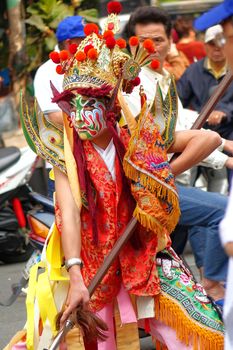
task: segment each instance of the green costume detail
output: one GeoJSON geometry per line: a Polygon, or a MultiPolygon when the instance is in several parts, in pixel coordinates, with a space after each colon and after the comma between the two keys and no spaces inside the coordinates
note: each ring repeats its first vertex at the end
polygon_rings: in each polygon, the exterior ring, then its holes
{"type": "Polygon", "coordinates": [[[154,117],[155,115],[155,123],[163,139],[165,145],[167,150],[173,144],[174,140],[174,136],[176,123],[177,119],[178,103],[177,92],[175,82],[173,77],[171,77],[171,81],[169,89],[165,99],[163,99],[162,93],[159,84],[157,86],[155,98],[151,106],[151,112],[154,117]]]}
{"type": "Polygon", "coordinates": [[[53,166],[59,168],[62,172],[66,173],[66,169],[64,155],[63,132],[63,128],[56,125],[48,121],[40,109],[35,98],[33,113],[29,113],[28,106],[21,92],[20,101],[20,117],[23,131],[26,139],[29,146],[32,150],[34,152],[47,161],[53,166]]]}
{"type": "Polygon", "coordinates": [[[161,293],[174,302],[179,305],[179,306],[188,317],[195,323],[200,325],[209,330],[210,329],[220,333],[224,332],[224,326],[216,310],[213,306],[204,289],[200,284],[195,282],[192,275],[189,271],[183,264],[182,260],[178,258],[173,250],[166,249],[157,254],[156,260],[160,281],[161,293]]]}

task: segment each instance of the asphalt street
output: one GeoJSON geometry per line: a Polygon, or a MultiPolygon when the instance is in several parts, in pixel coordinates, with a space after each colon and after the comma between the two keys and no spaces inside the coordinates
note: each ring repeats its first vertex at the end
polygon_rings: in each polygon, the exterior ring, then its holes
{"type": "MultiPolygon", "coordinates": [[[[4,347],[15,333],[17,331],[23,328],[26,319],[25,302],[25,295],[21,294],[12,306],[8,307],[0,307],[0,349],[3,349],[4,347]]],[[[0,301],[4,301],[10,296],[11,292],[11,284],[16,283],[20,280],[22,271],[24,267],[25,263],[17,263],[19,264],[5,265],[0,265],[0,279],[1,283],[0,294],[0,301]]]]}

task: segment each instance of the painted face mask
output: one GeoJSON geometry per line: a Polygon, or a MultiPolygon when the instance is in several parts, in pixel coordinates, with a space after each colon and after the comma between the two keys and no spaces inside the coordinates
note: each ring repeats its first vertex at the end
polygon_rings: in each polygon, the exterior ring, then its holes
{"type": "Polygon", "coordinates": [[[106,110],[103,100],[94,98],[85,98],[79,95],[74,99],[74,105],[75,111],[71,111],[71,119],[74,126],[79,136],[83,140],[90,140],[95,138],[100,135],[103,130],[107,128],[106,123],[104,118],[106,110]]]}

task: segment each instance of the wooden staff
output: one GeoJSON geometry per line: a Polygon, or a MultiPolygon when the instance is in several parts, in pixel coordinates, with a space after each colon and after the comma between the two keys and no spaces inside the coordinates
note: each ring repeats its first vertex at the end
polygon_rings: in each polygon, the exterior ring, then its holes
{"type": "MultiPolygon", "coordinates": [[[[91,297],[94,292],[110,267],[113,262],[118,256],[120,252],[127,242],[133,233],[135,229],[137,224],[137,220],[133,217],[128,224],[123,234],[119,238],[115,244],[112,250],[109,254],[105,259],[102,265],[89,285],[88,290],[91,297]]],[[[199,116],[193,125],[191,129],[200,129],[204,124],[208,118],[209,114],[213,111],[216,105],[232,81],[233,80],[233,76],[231,72],[228,72],[221,82],[218,87],[203,108],[199,116]]],[[[49,349],[50,350],[56,350],[60,343],[64,338],[69,331],[74,327],[75,323],[70,317],[66,322],[62,330],[58,333],[49,349]]]]}

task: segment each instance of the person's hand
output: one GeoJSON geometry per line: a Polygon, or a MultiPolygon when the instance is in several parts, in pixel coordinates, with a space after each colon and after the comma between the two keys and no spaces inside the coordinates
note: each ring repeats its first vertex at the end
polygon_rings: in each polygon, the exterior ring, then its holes
{"type": "Polygon", "coordinates": [[[233,157],[228,157],[228,158],[225,163],[225,166],[229,169],[233,169],[233,157]]]}
{"type": "Polygon", "coordinates": [[[84,309],[88,307],[88,303],[90,298],[88,290],[85,285],[80,271],[80,267],[76,265],[75,265],[70,268],[69,272],[70,276],[70,284],[66,302],[65,305],[66,307],[61,318],[60,323],[61,328],[63,327],[65,322],[69,317],[71,313],[75,310],[78,305],[82,304],[82,305],[84,309]]]}
{"type": "Polygon", "coordinates": [[[210,115],[207,120],[208,124],[213,126],[215,125],[219,125],[224,117],[226,116],[226,113],[225,113],[221,111],[212,111],[210,115]]]}
{"type": "Polygon", "coordinates": [[[225,151],[233,155],[233,141],[231,140],[227,140],[225,139],[224,147],[224,151],[225,151]]]}
{"type": "Polygon", "coordinates": [[[225,244],[224,248],[226,252],[227,255],[229,256],[233,256],[233,242],[229,242],[225,244]]]}

